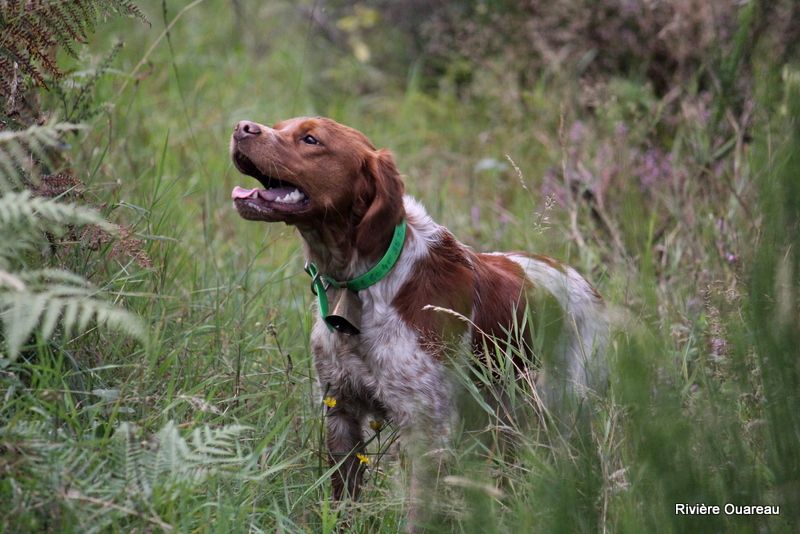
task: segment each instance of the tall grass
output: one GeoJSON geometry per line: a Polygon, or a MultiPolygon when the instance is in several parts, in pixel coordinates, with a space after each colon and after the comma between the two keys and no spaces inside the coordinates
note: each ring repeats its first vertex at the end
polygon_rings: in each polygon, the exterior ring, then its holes
{"type": "Polygon", "coordinates": [[[366,132],[378,145],[392,148],[410,191],[466,243],[483,250],[527,249],[568,260],[595,282],[620,320],[610,351],[610,390],[586,407],[586,420],[565,429],[540,410],[531,384],[501,371],[505,409],[491,401],[490,377],[473,369],[458,376],[465,419],[456,434],[449,475],[439,482],[430,520],[431,530],[471,532],[794,531],[800,523],[795,505],[800,495],[800,370],[798,362],[799,219],[800,86],[796,67],[775,68],[758,53],[743,57],[764,71],[753,116],[741,117],[716,95],[686,89],[680,113],[636,77],[603,83],[589,96],[568,76],[553,75],[514,99],[461,97],[444,83],[437,93],[414,67],[400,80],[318,39],[319,31],[286,2],[244,6],[241,14],[224,3],[141,3],[152,29],[109,21],[86,51],[102,58],[118,38],[126,41],[110,74],[93,82],[99,100],[109,103],[71,150],[75,168],[108,218],[129,225],[151,262],[141,266],[105,245],[94,251],[75,246],[65,260],[144,318],[150,339],[146,345],[97,333],[55,344],[40,339],[20,361],[3,363],[0,450],[0,524],[5,531],[166,531],[399,532],[404,528],[405,475],[388,426],[375,436],[363,499],[345,506],[329,503],[329,470],[324,461],[323,414],[308,348],[312,309],[298,239],[289,227],[245,222],[229,207],[229,190],[250,180],[234,171],[226,152],[233,122],[246,118],[267,123],[298,114],[326,114],[366,132]],[[676,503],[780,505],[778,516],[676,516],[676,503]],[[585,105],[589,97],[607,102],[599,108],[585,105]],[[706,122],[719,109],[719,124],[706,122]]]}

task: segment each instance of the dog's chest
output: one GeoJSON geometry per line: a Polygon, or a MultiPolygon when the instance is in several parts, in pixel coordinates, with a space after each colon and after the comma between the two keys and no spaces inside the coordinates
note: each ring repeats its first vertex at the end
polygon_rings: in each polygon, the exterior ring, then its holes
{"type": "Polygon", "coordinates": [[[440,390],[445,387],[445,373],[442,365],[422,349],[418,333],[407,326],[394,309],[382,299],[367,294],[362,296],[361,334],[353,336],[330,332],[319,317],[312,333],[312,344],[320,384],[323,389],[329,389],[378,402],[390,411],[399,406],[408,405],[434,396],[434,390],[440,390]]]}

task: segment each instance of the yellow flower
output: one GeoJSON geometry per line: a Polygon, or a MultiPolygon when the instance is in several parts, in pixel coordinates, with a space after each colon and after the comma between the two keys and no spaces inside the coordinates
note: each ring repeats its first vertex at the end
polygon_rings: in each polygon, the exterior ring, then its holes
{"type": "Polygon", "coordinates": [[[357,453],[356,456],[360,462],[360,463],[365,465],[369,464],[370,460],[365,454],[361,453],[357,453]]]}
{"type": "Polygon", "coordinates": [[[378,432],[383,428],[384,422],[381,420],[370,420],[369,425],[372,430],[376,432],[378,432]]]}
{"type": "Polygon", "coordinates": [[[335,398],[328,396],[323,399],[323,403],[329,407],[329,408],[333,408],[337,405],[337,401],[335,398]]]}

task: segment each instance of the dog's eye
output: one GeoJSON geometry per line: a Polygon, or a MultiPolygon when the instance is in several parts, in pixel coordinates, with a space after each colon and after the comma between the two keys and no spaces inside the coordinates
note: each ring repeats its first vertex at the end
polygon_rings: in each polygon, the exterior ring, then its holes
{"type": "Polygon", "coordinates": [[[320,144],[318,140],[316,138],[309,134],[310,135],[306,135],[300,140],[307,144],[313,145],[317,145],[320,144]]]}

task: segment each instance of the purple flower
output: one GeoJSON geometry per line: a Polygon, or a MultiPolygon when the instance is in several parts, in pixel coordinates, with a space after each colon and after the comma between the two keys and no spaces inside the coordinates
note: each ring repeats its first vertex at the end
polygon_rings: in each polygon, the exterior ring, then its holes
{"type": "Polygon", "coordinates": [[[477,228],[480,226],[480,207],[477,205],[473,205],[470,213],[471,217],[471,221],[474,227],[477,228]]]}
{"type": "Polygon", "coordinates": [[[586,129],[583,123],[579,120],[574,122],[571,126],[568,136],[570,143],[577,144],[584,140],[586,129]]]}

